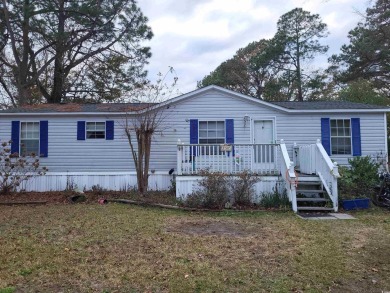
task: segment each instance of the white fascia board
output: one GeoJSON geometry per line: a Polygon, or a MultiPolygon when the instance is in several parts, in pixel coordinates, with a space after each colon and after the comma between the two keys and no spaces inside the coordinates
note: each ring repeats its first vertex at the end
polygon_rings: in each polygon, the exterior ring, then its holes
{"type": "Polygon", "coordinates": [[[332,109],[312,110],[296,110],[288,109],[288,113],[296,114],[317,113],[315,114],[328,113],[383,113],[390,112],[390,108],[388,109],[332,109]]]}
{"type": "Polygon", "coordinates": [[[45,117],[50,116],[57,116],[55,117],[64,116],[127,116],[136,114],[132,112],[125,113],[127,112],[38,112],[40,113],[34,112],[21,112],[17,113],[0,113],[0,117],[7,116],[13,116],[11,117],[20,116],[41,116],[45,117]]]}

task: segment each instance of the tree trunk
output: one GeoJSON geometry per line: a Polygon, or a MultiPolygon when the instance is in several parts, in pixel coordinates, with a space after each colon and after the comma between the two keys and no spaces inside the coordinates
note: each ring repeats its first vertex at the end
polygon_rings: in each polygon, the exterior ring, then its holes
{"type": "Polygon", "coordinates": [[[56,50],[55,48],[56,54],[54,64],[53,88],[50,94],[50,96],[47,102],[50,103],[60,103],[63,95],[64,89],[64,62],[65,42],[64,44],[65,38],[65,22],[66,16],[64,10],[64,2],[63,0],[58,4],[60,4],[58,16],[58,30],[57,35],[56,50]]]}

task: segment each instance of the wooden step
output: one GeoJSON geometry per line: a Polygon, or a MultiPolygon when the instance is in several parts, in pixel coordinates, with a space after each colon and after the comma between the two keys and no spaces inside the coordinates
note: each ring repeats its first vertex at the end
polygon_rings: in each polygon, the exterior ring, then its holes
{"type": "Polygon", "coordinates": [[[300,210],[304,210],[308,211],[306,210],[315,211],[334,211],[334,209],[333,208],[323,207],[304,207],[298,206],[297,209],[300,210]]]}
{"type": "Polygon", "coordinates": [[[325,198],[297,198],[297,202],[329,202],[329,200],[325,198]]]}
{"type": "Polygon", "coordinates": [[[324,190],[318,189],[301,189],[297,188],[297,193],[324,193],[324,190]]]}

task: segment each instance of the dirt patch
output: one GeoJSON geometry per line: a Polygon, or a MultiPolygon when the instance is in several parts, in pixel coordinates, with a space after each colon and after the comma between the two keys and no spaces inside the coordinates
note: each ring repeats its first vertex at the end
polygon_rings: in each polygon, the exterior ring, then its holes
{"type": "MultiPolygon", "coordinates": [[[[181,222],[175,222],[173,221],[169,223],[166,229],[167,232],[171,232],[189,235],[212,236],[210,235],[221,236],[246,237],[255,235],[260,233],[259,227],[254,228],[250,226],[244,225],[243,223],[231,222],[224,220],[224,221],[205,219],[197,220],[181,222]]],[[[260,232],[264,235],[263,231],[260,232]]]]}

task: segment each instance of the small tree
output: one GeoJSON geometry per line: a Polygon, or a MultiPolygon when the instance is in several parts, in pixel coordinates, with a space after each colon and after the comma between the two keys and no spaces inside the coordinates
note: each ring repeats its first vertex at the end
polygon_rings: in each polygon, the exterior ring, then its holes
{"type": "Polygon", "coordinates": [[[31,178],[45,174],[49,170],[45,167],[40,167],[39,158],[35,154],[31,154],[28,156],[21,156],[17,153],[11,153],[11,141],[7,142],[2,142],[0,150],[0,194],[4,195],[10,192],[16,191],[19,186],[24,182],[26,182],[31,178]]]}
{"type": "Polygon", "coordinates": [[[167,114],[167,109],[160,107],[159,102],[168,99],[173,92],[178,78],[174,75],[172,84],[167,85],[166,80],[169,73],[174,74],[175,72],[171,66],[169,70],[164,76],[159,72],[159,78],[155,84],[149,83],[136,91],[133,96],[137,97],[140,104],[134,108],[134,112],[126,114],[124,129],[126,136],[128,140],[137,175],[138,193],[144,195],[148,188],[149,169],[152,140],[155,133],[164,131],[162,124],[167,114]]]}

